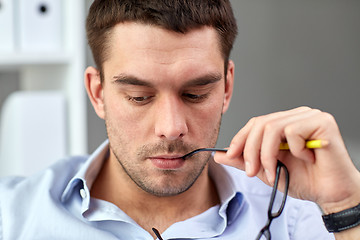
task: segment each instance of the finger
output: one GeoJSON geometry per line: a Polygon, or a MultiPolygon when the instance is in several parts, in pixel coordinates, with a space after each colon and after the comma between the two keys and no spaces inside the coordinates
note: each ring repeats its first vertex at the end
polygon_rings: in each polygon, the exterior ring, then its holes
{"type": "MultiPolygon", "coordinates": [[[[313,117],[320,111],[318,110],[307,109],[303,111],[293,112],[286,115],[282,115],[272,119],[268,121],[264,129],[263,137],[261,147],[261,163],[265,170],[270,182],[274,181],[276,165],[279,154],[279,144],[283,141],[289,141],[285,133],[286,131],[295,127],[297,129],[295,125],[297,122],[301,122],[300,126],[313,117]]],[[[292,139],[293,141],[297,140],[297,151],[302,151],[298,154],[302,154],[305,159],[309,161],[313,160],[312,155],[312,151],[305,147],[305,140],[302,136],[294,134],[292,139]]]]}
{"type": "MultiPolygon", "coordinates": [[[[307,107],[301,107],[294,109],[270,114],[255,118],[254,118],[252,126],[245,143],[244,152],[244,158],[246,166],[247,166],[246,171],[248,176],[253,176],[257,175],[260,169],[260,165],[262,164],[262,149],[264,134],[264,132],[274,132],[275,136],[280,135],[281,130],[274,131],[273,123],[275,123],[280,119],[285,119],[298,114],[309,111],[311,109],[307,107]]],[[[264,168],[265,173],[269,175],[269,180],[271,180],[271,176],[275,174],[275,170],[277,161],[275,160],[276,152],[270,157],[272,158],[267,158],[265,163],[264,168]]],[[[281,139],[281,135],[274,144],[272,143],[274,151],[278,151],[278,147],[281,139]]]]}
{"type": "Polygon", "coordinates": [[[243,153],[243,151],[246,139],[253,125],[254,119],[250,119],[244,127],[240,130],[238,132],[233,138],[230,144],[229,149],[226,153],[228,158],[235,158],[241,156],[243,153]]]}
{"type": "Polygon", "coordinates": [[[243,155],[245,163],[246,169],[246,174],[251,177],[255,176],[259,170],[260,164],[259,158],[260,156],[260,150],[261,146],[260,144],[263,136],[262,135],[263,131],[262,130],[262,126],[261,122],[263,117],[258,117],[253,119],[253,125],[246,139],[244,146],[243,155]]]}
{"type": "MultiPolygon", "coordinates": [[[[243,150],[245,145],[246,139],[254,124],[254,123],[258,117],[253,117],[255,118],[250,119],[244,127],[240,130],[238,132],[233,138],[229,147],[229,151],[227,152],[227,156],[230,158],[234,158],[243,154],[243,150]]],[[[278,114],[283,114],[294,113],[308,110],[310,108],[306,107],[300,107],[294,109],[282,112],[269,114],[268,116],[272,116],[278,114]]]]}
{"type": "Polygon", "coordinates": [[[311,116],[310,114],[302,119],[287,126],[284,131],[291,153],[296,157],[311,163],[315,163],[315,156],[314,152],[318,150],[311,150],[306,147],[306,140],[316,139],[325,140],[329,139],[325,132],[329,131],[332,126],[336,126],[334,123],[333,118],[330,114],[317,110],[313,110],[311,116]]]}
{"type": "MultiPolygon", "coordinates": [[[[303,160],[310,163],[314,163],[315,161],[315,156],[313,150],[306,148],[306,144],[307,138],[305,138],[297,134],[293,134],[295,133],[291,131],[293,130],[285,130],[286,136],[287,141],[289,146],[289,150],[292,154],[294,156],[299,159],[303,160]]],[[[289,126],[289,128],[293,128],[293,126],[289,126]]]]}

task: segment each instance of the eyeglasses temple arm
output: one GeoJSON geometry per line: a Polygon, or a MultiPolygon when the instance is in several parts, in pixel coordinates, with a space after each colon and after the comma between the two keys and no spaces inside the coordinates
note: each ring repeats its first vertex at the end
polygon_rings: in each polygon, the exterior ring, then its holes
{"type": "Polygon", "coordinates": [[[199,148],[201,149],[197,149],[184,155],[185,156],[182,156],[183,159],[187,159],[186,158],[191,156],[199,152],[207,151],[214,152],[219,151],[223,152],[227,152],[228,151],[227,149],[219,148],[199,148]]]}
{"type": "Polygon", "coordinates": [[[160,234],[158,230],[156,228],[152,228],[153,231],[159,240],[163,240],[163,239],[160,234]]]}

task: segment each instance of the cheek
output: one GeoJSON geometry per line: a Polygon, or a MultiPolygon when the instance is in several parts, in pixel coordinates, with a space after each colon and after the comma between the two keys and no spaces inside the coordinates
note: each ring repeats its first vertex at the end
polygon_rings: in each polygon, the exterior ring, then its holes
{"type": "Polygon", "coordinates": [[[202,116],[202,121],[212,123],[216,122],[217,124],[219,116],[221,116],[223,109],[223,96],[222,92],[218,91],[218,93],[214,94],[213,97],[202,106],[199,107],[198,111],[200,111],[202,116]]]}
{"type": "Polygon", "coordinates": [[[197,132],[200,141],[205,139],[209,139],[209,144],[216,144],[217,136],[219,132],[220,125],[222,113],[222,104],[216,102],[208,105],[203,106],[193,113],[190,122],[193,121],[192,127],[193,131],[197,132]]]}
{"type": "Polygon", "coordinates": [[[133,112],[135,111],[130,111],[129,107],[124,104],[123,99],[112,99],[111,101],[105,102],[105,118],[109,139],[112,135],[116,138],[121,138],[122,141],[128,141],[125,139],[129,139],[130,136],[132,140],[137,137],[135,136],[139,136],[139,131],[141,131],[143,123],[139,113],[133,112]]]}

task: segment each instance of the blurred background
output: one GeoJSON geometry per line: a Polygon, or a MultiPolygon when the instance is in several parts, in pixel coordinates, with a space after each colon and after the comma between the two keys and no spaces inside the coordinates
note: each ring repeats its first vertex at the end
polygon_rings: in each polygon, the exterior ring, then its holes
{"type": "MultiPolygon", "coordinates": [[[[360,131],[358,127],[360,120],[359,104],[360,74],[360,1],[356,0],[232,0],[239,28],[239,34],[232,53],[232,58],[236,64],[235,73],[235,92],[230,109],[224,116],[218,143],[218,147],[226,147],[234,135],[251,117],[305,105],[329,112],[335,116],[355,165],[360,169],[360,131]]],[[[86,44],[84,22],[91,0],[0,0],[0,176],[12,174],[28,175],[65,156],[89,154],[106,138],[104,123],[96,115],[87,99],[83,85],[83,72],[87,65],[93,65],[92,56],[86,44]]]]}

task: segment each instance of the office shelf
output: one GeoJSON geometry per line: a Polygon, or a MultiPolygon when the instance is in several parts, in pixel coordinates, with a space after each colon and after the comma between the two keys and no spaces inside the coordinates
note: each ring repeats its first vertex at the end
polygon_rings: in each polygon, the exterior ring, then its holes
{"type": "Polygon", "coordinates": [[[53,54],[47,53],[40,54],[32,53],[10,53],[12,54],[6,53],[0,53],[0,68],[4,69],[11,68],[11,69],[15,69],[27,66],[40,65],[65,65],[67,64],[71,61],[70,56],[72,55],[65,53],[51,53],[53,54]]]}
{"type": "Polygon", "coordinates": [[[19,73],[20,90],[29,91],[55,90],[63,93],[66,99],[67,119],[67,154],[72,155],[87,154],[86,96],[83,84],[83,73],[85,68],[86,60],[85,16],[86,6],[85,0],[61,0],[62,8],[62,49],[58,52],[48,53],[40,52],[26,53],[16,50],[11,53],[0,53],[0,72],[11,71],[19,73]]]}

